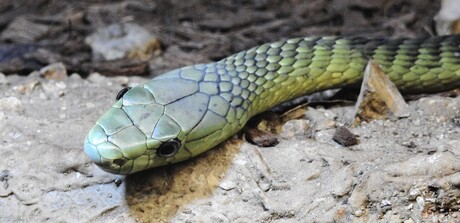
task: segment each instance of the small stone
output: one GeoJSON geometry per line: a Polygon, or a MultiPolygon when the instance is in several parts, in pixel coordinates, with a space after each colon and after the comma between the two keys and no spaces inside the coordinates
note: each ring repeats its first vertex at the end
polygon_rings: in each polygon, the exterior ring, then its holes
{"type": "Polygon", "coordinates": [[[161,49],[159,40],[155,37],[146,29],[134,23],[124,23],[120,24],[113,24],[98,30],[93,34],[87,37],[85,41],[92,49],[94,59],[99,61],[104,60],[113,60],[125,58],[135,58],[143,60],[148,60],[151,56],[159,53],[161,49]]]}
{"type": "Polygon", "coordinates": [[[354,212],[354,215],[357,217],[361,217],[362,216],[364,212],[362,210],[358,210],[354,212]]]}
{"type": "Polygon", "coordinates": [[[423,197],[419,196],[416,198],[416,201],[418,205],[420,208],[421,209],[423,209],[425,205],[425,199],[424,201],[423,197]]]}
{"type": "Polygon", "coordinates": [[[272,185],[266,182],[260,182],[259,185],[260,189],[263,191],[268,192],[266,191],[270,190],[271,186],[272,185]]]}
{"type": "Polygon", "coordinates": [[[43,90],[44,90],[48,97],[49,96],[61,97],[65,95],[65,90],[67,87],[65,83],[63,82],[59,82],[49,81],[51,82],[46,82],[42,83],[43,90]]]}
{"type": "Polygon", "coordinates": [[[392,204],[390,200],[385,199],[381,201],[381,207],[390,206],[392,205],[390,204],[392,204]]]}
{"type": "Polygon", "coordinates": [[[85,107],[88,108],[94,108],[95,106],[96,105],[90,102],[86,102],[88,103],[85,103],[85,107]]]}
{"type": "Polygon", "coordinates": [[[435,15],[434,19],[436,23],[435,25],[437,33],[440,35],[445,35],[454,34],[459,32],[458,26],[458,22],[460,18],[460,14],[459,16],[458,12],[460,9],[460,5],[457,0],[444,0],[441,5],[441,9],[439,11],[437,15],[435,15]]]}
{"type": "Polygon", "coordinates": [[[106,78],[99,73],[95,72],[89,75],[87,79],[91,82],[96,83],[102,83],[106,81],[106,78]]]}
{"type": "Polygon", "coordinates": [[[10,111],[14,112],[19,113],[23,112],[23,107],[22,103],[18,98],[14,97],[7,97],[5,98],[1,98],[0,101],[0,110],[5,111],[10,111]]]}
{"type": "Polygon", "coordinates": [[[406,147],[409,148],[415,148],[418,146],[412,141],[408,141],[410,142],[405,142],[401,143],[401,145],[406,147]]]}
{"type": "Polygon", "coordinates": [[[408,117],[410,114],[409,106],[405,101],[393,82],[389,78],[378,65],[370,61],[366,66],[359,96],[355,106],[355,117],[353,123],[355,126],[363,121],[369,122],[376,119],[399,118],[408,117]]]}
{"type": "Polygon", "coordinates": [[[336,121],[335,123],[336,114],[329,110],[309,108],[305,114],[307,118],[308,119],[315,123],[315,129],[318,130],[322,130],[329,129],[335,127],[336,121]]]}
{"type": "Polygon", "coordinates": [[[333,137],[333,140],[337,142],[339,144],[346,147],[356,145],[359,143],[357,136],[349,131],[346,127],[338,127],[333,137]]]}
{"type": "Polygon", "coordinates": [[[75,80],[81,80],[82,79],[80,75],[81,74],[76,73],[72,73],[69,77],[70,79],[75,80]]]}
{"type": "Polygon", "coordinates": [[[222,181],[224,182],[220,183],[219,187],[224,190],[227,191],[234,189],[236,186],[236,184],[234,182],[230,181],[222,181]]]}
{"type": "Polygon", "coordinates": [[[406,220],[405,219],[404,223],[415,223],[413,219],[412,218],[410,218],[406,220]]]}
{"type": "Polygon", "coordinates": [[[452,119],[453,124],[457,127],[460,127],[460,114],[456,114],[458,115],[455,115],[452,119]]]}
{"type": "Polygon", "coordinates": [[[8,84],[8,80],[6,78],[5,74],[0,72],[0,85],[4,85],[8,84]]]}
{"type": "Polygon", "coordinates": [[[413,203],[411,203],[405,208],[408,210],[412,210],[413,208],[413,203]]]}
{"type": "Polygon", "coordinates": [[[282,127],[281,133],[280,136],[286,139],[291,139],[295,137],[296,136],[303,136],[308,135],[308,131],[309,127],[308,125],[308,121],[303,119],[299,119],[295,120],[291,120],[286,122],[282,127]]]}
{"type": "Polygon", "coordinates": [[[409,199],[411,200],[415,200],[421,193],[421,191],[420,190],[416,188],[417,189],[411,189],[409,192],[409,199]]]}
{"type": "Polygon", "coordinates": [[[67,71],[65,65],[61,62],[57,63],[54,63],[44,67],[39,70],[40,74],[46,78],[44,79],[51,80],[63,80],[67,78],[67,71]]]}
{"type": "Polygon", "coordinates": [[[33,80],[29,82],[29,83],[16,86],[13,87],[14,90],[21,94],[29,94],[35,90],[35,88],[41,84],[38,80],[33,80]]]}

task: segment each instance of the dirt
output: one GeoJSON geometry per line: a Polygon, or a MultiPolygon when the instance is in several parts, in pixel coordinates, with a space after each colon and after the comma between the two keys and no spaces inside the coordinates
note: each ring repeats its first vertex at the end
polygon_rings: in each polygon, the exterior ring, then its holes
{"type": "Polygon", "coordinates": [[[298,1],[202,1],[92,1],[88,2],[47,0],[31,1],[7,1],[0,2],[0,69],[0,106],[0,222],[291,222],[458,222],[460,217],[458,199],[460,195],[460,152],[459,97],[429,96],[410,101],[410,117],[396,120],[376,120],[348,129],[358,137],[358,145],[343,147],[332,140],[336,128],[349,124],[354,106],[310,107],[301,119],[288,120],[281,128],[279,144],[273,147],[263,148],[245,142],[239,134],[216,148],[194,159],[175,165],[149,170],[125,177],[104,172],[90,162],[83,152],[83,140],[95,120],[114,102],[117,92],[125,86],[136,85],[168,70],[190,64],[213,61],[264,42],[298,36],[317,35],[349,35],[403,37],[428,36],[433,33],[433,17],[439,10],[439,2],[399,0],[389,1],[332,0],[298,1]],[[91,49],[83,40],[97,30],[119,22],[135,23],[152,33],[161,43],[160,51],[147,60],[127,57],[114,62],[94,60],[91,49]],[[37,71],[46,65],[60,61],[66,68],[66,75],[45,78],[37,71]],[[126,68],[121,74],[130,75],[132,70],[148,76],[124,76],[106,77],[94,72],[103,63],[110,69],[126,68]],[[11,29],[18,20],[32,29],[11,29]]]}

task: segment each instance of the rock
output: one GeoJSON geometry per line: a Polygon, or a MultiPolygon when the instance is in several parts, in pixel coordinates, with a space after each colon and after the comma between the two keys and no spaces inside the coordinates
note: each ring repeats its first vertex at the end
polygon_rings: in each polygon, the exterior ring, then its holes
{"type": "Polygon", "coordinates": [[[339,197],[343,196],[349,193],[353,188],[353,178],[354,180],[352,169],[354,169],[350,166],[347,168],[342,169],[336,173],[332,180],[331,185],[333,185],[331,194],[334,196],[339,197]]]}
{"type": "Polygon", "coordinates": [[[37,80],[32,80],[32,81],[26,84],[15,86],[13,89],[17,91],[18,93],[23,94],[30,94],[36,87],[40,85],[40,82],[37,80]]]}
{"type": "Polygon", "coordinates": [[[22,113],[24,109],[22,103],[18,98],[14,97],[7,97],[5,98],[0,98],[0,110],[3,111],[8,111],[18,113],[22,113]]]}
{"type": "Polygon", "coordinates": [[[0,72],[0,85],[4,85],[8,84],[8,80],[6,78],[5,74],[4,74],[0,72]]]}
{"type": "Polygon", "coordinates": [[[460,114],[456,114],[458,115],[454,115],[456,116],[452,118],[452,120],[453,124],[457,127],[460,127],[460,114]]]}
{"type": "Polygon", "coordinates": [[[403,117],[408,117],[410,113],[408,105],[405,101],[393,82],[389,78],[379,67],[379,65],[375,64],[370,60],[366,67],[360,93],[355,108],[356,109],[355,114],[354,124],[358,124],[364,121],[368,122],[377,119],[384,119],[390,117],[402,118],[403,117]]]}
{"type": "Polygon", "coordinates": [[[87,78],[90,82],[95,83],[102,84],[100,83],[106,82],[107,79],[99,73],[95,72],[93,73],[91,73],[87,78]]]}
{"type": "Polygon", "coordinates": [[[321,109],[309,108],[305,114],[307,118],[308,119],[315,123],[315,129],[318,130],[322,130],[329,129],[335,127],[336,122],[335,121],[336,115],[332,111],[320,108],[321,109]]]}
{"type": "Polygon", "coordinates": [[[2,32],[0,36],[0,40],[6,40],[11,41],[17,43],[30,43],[35,41],[39,38],[48,33],[50,28],[49,26],[37,23],[31,19],[21,16],[14,19],[14,21],[10,23],[8,27],[2,32]]]}
{"type": "Polygon", "coordinates": [[[366,188],[364,188],[360,186],[356,186],[353,190],[348,200],[349,203],[351,207],[352,208],[357,211],[361,211],[362,214],[361,208],[362,209],[364,209],[368,200],[366,188]]]}
{"type": "Polygon", "coordinates": [[[106,60],[113,60],[125,58],[135,58],[143,60],[148,60],[152,55],[157,54],[161,51],[159,40],[142,27],[136,24],[130,23],[123,23],[121,24],[113,24],[107,27],[100,29],[85,39],[86,43],[91,46],[93,53],[93,59],[97,61],[106,60]]]}
{"type": "Polygon", "coordinates": [[[460,10],[460,2],[457,0],[443,0],[441,6],[439,13],[435,16],[434,20],[436,21],[436,30],[439,35],[447,35],[457,33],[459,33],[460,29],[460,24],[459,22],[460,18],[460,14],[458,13],[460,10]]]}
{"type": "Polygon", "coordinates": [[[312,138],[314,135],[314,128],[309,127],[309,122],[306,120],[302,119],[298,119],[296,120],[291,120],[286,122],[282,127],[281,133],[280,136],[286,139],[291,139],[297,136],[309,138],[312,138]]]}
{"type": "Polygon", "coordinates": [[[65,65],[61,62],[52,64],[49,65],[44,67],[39,71],[41,75],[42,76],[46,78],[44,79],[51,80],[63,80],[67,78],[67,71],[65,65]]]}
{"type": "Polygon", "coordinates": [[[345,127],[338,127],[332,139],[341,145],[346,147],[355,145],[359,143],[359,141],[356,135],[352,133],[345,127]]]}
{"type": "Polygon", "coordinates": [[[233,189],[237,186],[236,185],[233,181],[224,181],[220,183],[219,186],[222,189],[228,191],[233,189]]]}
{"type": "Polygon", "coordinates": [[[42,85],[44,92],[48,95],[46,96],[60,97],[64,96],[67,86],[64,82],[57,82],[51,81],[49,82],[43,82],[42,85]]]}

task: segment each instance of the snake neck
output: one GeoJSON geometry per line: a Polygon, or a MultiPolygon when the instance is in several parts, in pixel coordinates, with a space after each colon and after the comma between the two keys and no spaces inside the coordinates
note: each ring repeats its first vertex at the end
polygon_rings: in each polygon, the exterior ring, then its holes
{"type": "Polygon", "coordinates": [[[411,39],[377,39],[355,38],[325,37],[312,37],[291,39],[262,45],[233,55],[209,66],[215,66],[217,71],[221,70],[221,79],[228,81],[233,84],[231,92],[233,100],[228,102],[235,105],[248,103],[242,109],[251,116],[264,111],[282,102],[304,95],[328,89],[337,88],[358,83],[362,80],[364,69],[370,58],[377,63],[403,93],[412,93],[444,91],[459,86],[460,74],[460,36],[440,36],[442,37],[411,39]]]}

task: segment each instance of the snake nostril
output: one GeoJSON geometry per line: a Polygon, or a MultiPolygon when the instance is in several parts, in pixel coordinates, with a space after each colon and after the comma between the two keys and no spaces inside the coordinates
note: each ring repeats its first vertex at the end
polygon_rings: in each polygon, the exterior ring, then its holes
{"type": "Polygon", "coordinates": [[[125,159],[116,159],[112,162],[120,166],[122,166],[128,161],[125,159]]]}

